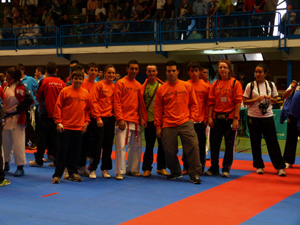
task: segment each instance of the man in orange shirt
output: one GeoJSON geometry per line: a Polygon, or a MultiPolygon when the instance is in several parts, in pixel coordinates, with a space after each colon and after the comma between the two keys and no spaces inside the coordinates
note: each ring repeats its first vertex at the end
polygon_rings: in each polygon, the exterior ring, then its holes
{"type": "Polygon", "coordinates": [[[201,182],[200,175],[202,168],[200,161],[198,141],[196,133],[194,129],[194,122],[196,119],[198,108],[197,100],[192,86],[186,82],[179,80],[178,77],[179,72],[177,63],[174,61],[168,61],[166,65],[166,74],[168,78],[167,82],[158,88],[156,95],[154,110],[155,114],[154,113],[157,137],[162,138],[163,148],[164,146],[167,167],[171,170],[171,174],[166,178],[174,180],[182,177],[181,169],[177,155],[178,151],[178,147],[177,136],[179,135],[181,139],[184,151],[187,157],[187,161],[189,165],[189,171],[190,181],[195,184],[200,184],[201,182]]]}
{"type": "Polygon", "coordinates": [[[160,86],[164,83],[157,78],[158,71],[156,65],[148,65],[146,69],[147,78],[141,88],[141,94],[143,95],[143,99],[145,103],[147,112],[148,119],[147,128],[145,128],[145,135],[146,147],[143,159],[143,164],[142,169],[144,172],[143,177],[149,177],[151,174],[153,159],[153,150],[156,138],[158,142],[157,159],[157,168],[156,172],[161,175],[165,176],[169,175],[166,169],[165,156],[163,147],[161,141],[161,139],[156,137],[156,128],[154,125],[154,107],[155,95],[158,88],[160,86]]]}
{"type": "Polygon", "coordinates": [[[200,77],[199,75],[200,79],[201,79],[207,84],[210,86],[211,85],[208,79],[208,70],[207,66],[203,65],[199,65],[200,67],[199,66],[200,73],[200,77]]]}
{"type": "MultiPolygon", "coordinates": [[[[79,174],[85,176],[85,177],[89,177],[89,173],[86,168],[86,157],[88,153],[89,155],[93,152],[96,147],[97,138],[96,137],[97,121],[93,118],[91,118],[91,121],[87,130],[83,136],[81,152],[80,153],[80,158],[78,166],[79,166],[79,174]]],[[[87,71],[88,73],[88,77],[83,80],[81,87],[85,89],[90,93],[92,89],[95,85],[96,84],[95,80],[98,75],[98,65],[95,63],[90,63],[89,62],[87,71]]]]}
{"type": "MultiPolygon", "coordinates": [[[[206,142],[206,134],[205,132],[207,124],[208,114],[208,96],[210,87],[204,80],[200,79],[200,75],[201,73],[200,71],[201,67],[199,63],[197,62],[191,62],[187,64],[188,73],[191,78],[191,79],[187,82],[191,84],[194,89],[198,104],[198,111],[196,117],[196,119],[194,125],[195,131],[196,131],[199,143],[199,147],[200,159],[202,166],[202,172],[204,172],[205,165],[206,159],[206,150],[205,146],[206,142]]],[[[182,157],[182,159],[184,163],[184,169],[187,173],[187,171],[189,167],[187,162],[186,161],[186,157],[182,157]]],[[[202,67],[204,72],[205,69],[202,67]]],[[[207,68],[206,70],[206,75],[207,73],[207,68]]]]}
{"type": "Polygon", "coordinates": [[[147,117],[142,117],[142,109],[143,103],[140,92],[141,84],[135,80],[135,78],[139,71],[139,63],[135,60],[130,60],[126,68],[127,75],[116,83],[114,97],[114,108],[117,122],[116,135],[116,149],[115,166],[116,180],[122,180],[125,173],[134,176],[143,176],[139,172],[142,148],[141,129],[141,125],[145,127],[146,125],[147,117]],[[127,162],[127,166],[125,168],[125,157],[126,147],[127,143],[129,146],[127,162]]]}
{"type": "Polygon", "coordinates": [[[81,178],[78,174],[77,167],[82,139],[82,134],[86,132],[88,125],[90,121],[88,109],[89,99],[89,95],[88,91],[81,87],[84,77],[83,71],[78,70],[72,73],[72,86],[65,87],[59,94],[55,107],[53,117],[59,133],[59,150],[57,154],[56,168],[53,176],[52,183],[60,183],[60,179],[66,166],[69,174],[69,179],[73,181],[80,182],[81,178]]]}

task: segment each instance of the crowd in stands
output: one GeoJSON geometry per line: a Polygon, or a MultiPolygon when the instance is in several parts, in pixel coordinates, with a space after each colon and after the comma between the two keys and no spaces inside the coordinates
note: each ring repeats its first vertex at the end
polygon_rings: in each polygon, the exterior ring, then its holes
{"type": "MultiPolygon", "coordinates": [[[[234,29],[220,34],[225,37],[240,36],[249,34],[252,36],[272,36],[273,32],[276,7],[279,2],[278,0],[238,0],[234,6],[230,0],[212,0],[208,1],[204,0],[133,0],[120,1],[116,0],[78,0],[74,1],[66,0],[52,0],[30,1],[16,0],[11,4],[7,4],[4,9],[3,16],[2,30],[0,38],[9,38],[13,34],[5,28],[22,28],[17,31],[19,37],[48,36],[56,35],[54,26],[72,25],[64,29],[64,35],[91,34],[102,34],[105,30],[105,26],[104,22],[115,22],[108,25],[106,30],[112,33],[133,32],[148,32],[153,29],[153,25],[145,20],[154,19],[158,21],[164,20],[163,31],[171,31],[164,36],[166,40],[193,38],[209,38],[214,36],[213,31],[206,32],[206,29],[212,28],[217,25],[225,28],[238,27],[241,29],[234,29]],[[195,32],[187,32],[188,26],[195,21],[195,32]],[[217,23],[214,17],[217,13],[224,15],[217,23]],[[90,23],[92,24],[83,27],[76,24],[90,23]],[[253,26],[250,33],[248,29],[241,27],[246,27],[250,25],[253,26]],[[31,28],[34,27],[43,27],[53,26],[52,28],[31,28]],[[252,15],[240,15],[240,13],[248,13],[252,15]],[[199,18],[195,20],[190,19],[191,16],[199,18]],[[123,21],[131,21],[131,23],[126,23],[123,21]],[[176,28],[179,32],[174,32],[176,28]]],[[[299,10],[299,1],[287,0],[287,10],[299,10]]],[[[37,44],[37,39],[24,41],[22,39],[19,44],[37,44]]],[[[94,36],[91,41],[97,42],[104,37],[98,36],[94,36]]],[[[151,36],[143,35],[145,40],[151,39],[151,36]]],[[[294,21],[295,23],[299,22],[299,14],[294,21]]]]}

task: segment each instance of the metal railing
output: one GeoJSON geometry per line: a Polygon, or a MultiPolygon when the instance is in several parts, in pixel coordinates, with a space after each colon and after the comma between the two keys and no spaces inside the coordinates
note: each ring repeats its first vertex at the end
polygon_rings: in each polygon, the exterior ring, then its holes
{"type": "Polygon", "coordinates": [[[64,48],[103,46],[107,48],[110,46],[131,45],[155,45],[158,53],[162,51],[163,45],[171,44],[194,43],[205,43],[210,42],[218,44],[219,42],[234,41],[279,40],[278,48],[280,48],[282,39],[285,43],[285,48],[287,39],[300,38],[300,11],[288,11],[283,17],[279,12],[273,13],[232,13],[227,16],[223,14],[217,14],[213,17],[206,16],[190,17],[184,17],[179,20],[170,20],[166,19],[162,21],[148,20],[142,22],[138,21],[120,21],[64,25],[59,28],[55,27],[37,27],[15,28],[8,29],[4,28],[0,29],[0,51],[9,49],[16,51],[20,49],[51,48],[56,48],[58,54],[62,54],[64,48]],[[274,19],[276,15],[277,21],[277,25],[266,22],[274,19]]]}

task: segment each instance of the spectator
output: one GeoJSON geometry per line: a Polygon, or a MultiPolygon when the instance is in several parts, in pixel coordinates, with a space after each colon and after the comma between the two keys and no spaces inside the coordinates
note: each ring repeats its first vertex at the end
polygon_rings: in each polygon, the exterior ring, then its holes
{"type": "Polygon", "coordinates": [[[188,0],[183,0],[181,5],[178,7],[177,16],[177,23],[179,31],[178,39],[179,39],[180,41],[183,34],[183,39],[184,41],[187,37],[187,31],[188,27],[191,23],[191,19],[188,17],[192,15],[192,5],[188,4],[188,0]]]}
{"type": "Polygon", "coordinates": [[[99,1],[98,4],[98,6],[96,10],[95,11],[95,16],[99,15],[101,12],[105,18],[107,14],[107,12],[102,3],[102,1],[99,1]]]}
{"type": "Polygon", "coordinates": [[[255,14],[256,15],[252,16],[252,26],[254,27],[252,31],[252,35],[253,37],[262,36],[263,34],[262,23],[263,25],[263,14],[261,13],[264,13],[265,0],[255,0],[254,11],[255,9],[255,14]]]}
{"type": "Polygon", "coordinates": [[[154,0],[154,3],[156,3],[156,11],[154,17],[157,21],[161,20],[161,19],[163,15],[163,7],[166,2],[166,0],[154,0]]]}
{"type": "Polygon", "coordinates": [[[161,20],[162,21],[165,19],[163,26],[165,31],[169,31],[169,33],[164,33],[168,35],[163,36],[165,40],[175,40],[175,19],[174,21],[175,13],[175,5],[172,0],[167,0],[167,1],[163,7],[163,14],[161,20]]]}
{"type": "Polygon", "coordinates": [[[138,0],[134,0],[133,3],[132,10],[131,11],[132,13],[131,18],[133,15],[135,9],[139,14],[140,9],[139,5],[138,0]]]}
{"type": "Polygon", "coordinates": [[[273,36],[274,26],[275,18],[276,14],[276,10],[278,2],[278,0],[266,0],[265,5],[264,12],[266,12],[266,14],[264,16],[264,21],[266,26],[264,28],[264,35],[267,36],[273,36]]]}
{"type": "Polygon", "coordinates": [[[114,4],[110,4],[109,12],[112,13],[114,18],[118,17],[117,16],[117,10],[114,4]]]}
{"type": "Polygon", "coordinates": [[[33,39],[33,37],[40,37],[40,32],[39,25],[32,19],[30,22],[29,26],[30,30],[29,28],[26,34],[24,34],[24,37],[27,37],[27,39],[25,39],[27,45],[32,45],[32,41],[30,40],[33,40],[33,44],[36,45],[38,44],[38,39],[33,39]]]}
{"type": "Polygon", "coordinates": [[[132,9],[129,1],[126,1],[125,6],[122,11],[123,18],[125,15],[126,18],[130,18],[131,16],[131,11],[132,9]]]}
{"type": "Polygon", "coordinates": [[[204,38],[206,37],[206,29],[207,19],[205,15],[206,15],[207,9],[207,3],[203,0],[196,0],[193,4],[193,14],[197,17],[196,20],[196,26],[197,32],[201,34],[203,39],[204,38]]]}
{"type": "MultiPolygon", "coordinates": [[[[231,12],[231,0],[219,0],[217,6],[211,16],[212,17],[214,16],[216,12],[220,9],[220,12],[226,15],[224,16],[226,17],[221,17],[220,20],[220,28],[225,28],[231,26],[232,26],[232,20],[229,16],[231,12]]],[[[228,37],[231,35],[223,29],[222,30],[221,35],[224,37],[228,37]]]]}
{"type": "Polygon", "coordinates": [[[87,12],[89,16],[93,16],[95,15],[95,11],[98,7],[98,1],[96,0],[88,0],[87,5],[87,12]]]}
{"type": "Polygon", "coordinates": [[[295,12],[290,12],[293,11],[293,7],[292,5],[288,5],[287,7],[287,11],[281,19],[281,33],[289,35],[293,35],[295,31],[297,26],[294,26],[292,25],[296,23],[296,16],[297,16],[295,12]],[[286,29],[286,24],[288,24],[288,26],[286,29]],[[286,34],[286,30],[287,28],[287,32],[286,34]]]}
{"type": "Polygon", "coordinates": [[[4,28],[0,30],[0,39],[4,39],[11,38],[13,35],[11,28],[12,28],[12,25],[7,18],[4,18],[2,28],[4,28]]]}

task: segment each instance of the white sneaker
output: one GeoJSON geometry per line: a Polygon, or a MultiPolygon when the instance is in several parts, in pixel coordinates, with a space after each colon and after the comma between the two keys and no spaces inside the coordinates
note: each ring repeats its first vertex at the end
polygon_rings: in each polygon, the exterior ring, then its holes
{"type": "Polygon", "coordinates": [[[264,174],[264,172],[263,168],[257,168],[256,173],[259,174],[264,174]]]}
{"type": "Polygon", "coordinates": [[[105,178],[111,178],[111,176],[107,170],[103,170],[102,173],[102,177],[105,178]]]}
{"type": "Polygon", "coordinates": [[[91,172],[90,170],[89,178],[92,179],[96,179],[96,172],[97,171],[93,170],[91,172]]]}
{"type": "Polygon", "coordinates": [[[293,164],[285,163],[286,167],[286,169],[294,167],[293,166],[293,164]]]}
{"type": "Polygon", "coordinates": [[[69,180],[69,175],[68,170],[69,169],[65,168],[64,173],[64,177],[62,177],[66,180],[69,180]]]}
{"type": "Polygon", "coordinates": [[[123,174],[118,174],[117,173],[116,180],[123,180],[124,177],[123,174]]]}
{"type": "Polygon", "coordinates": [[[286,176],[286,171],[285,173],[284,169],[279,169],[277,174],[279,175],[277,176],[284,176],[282,177],[286,176]]]}

